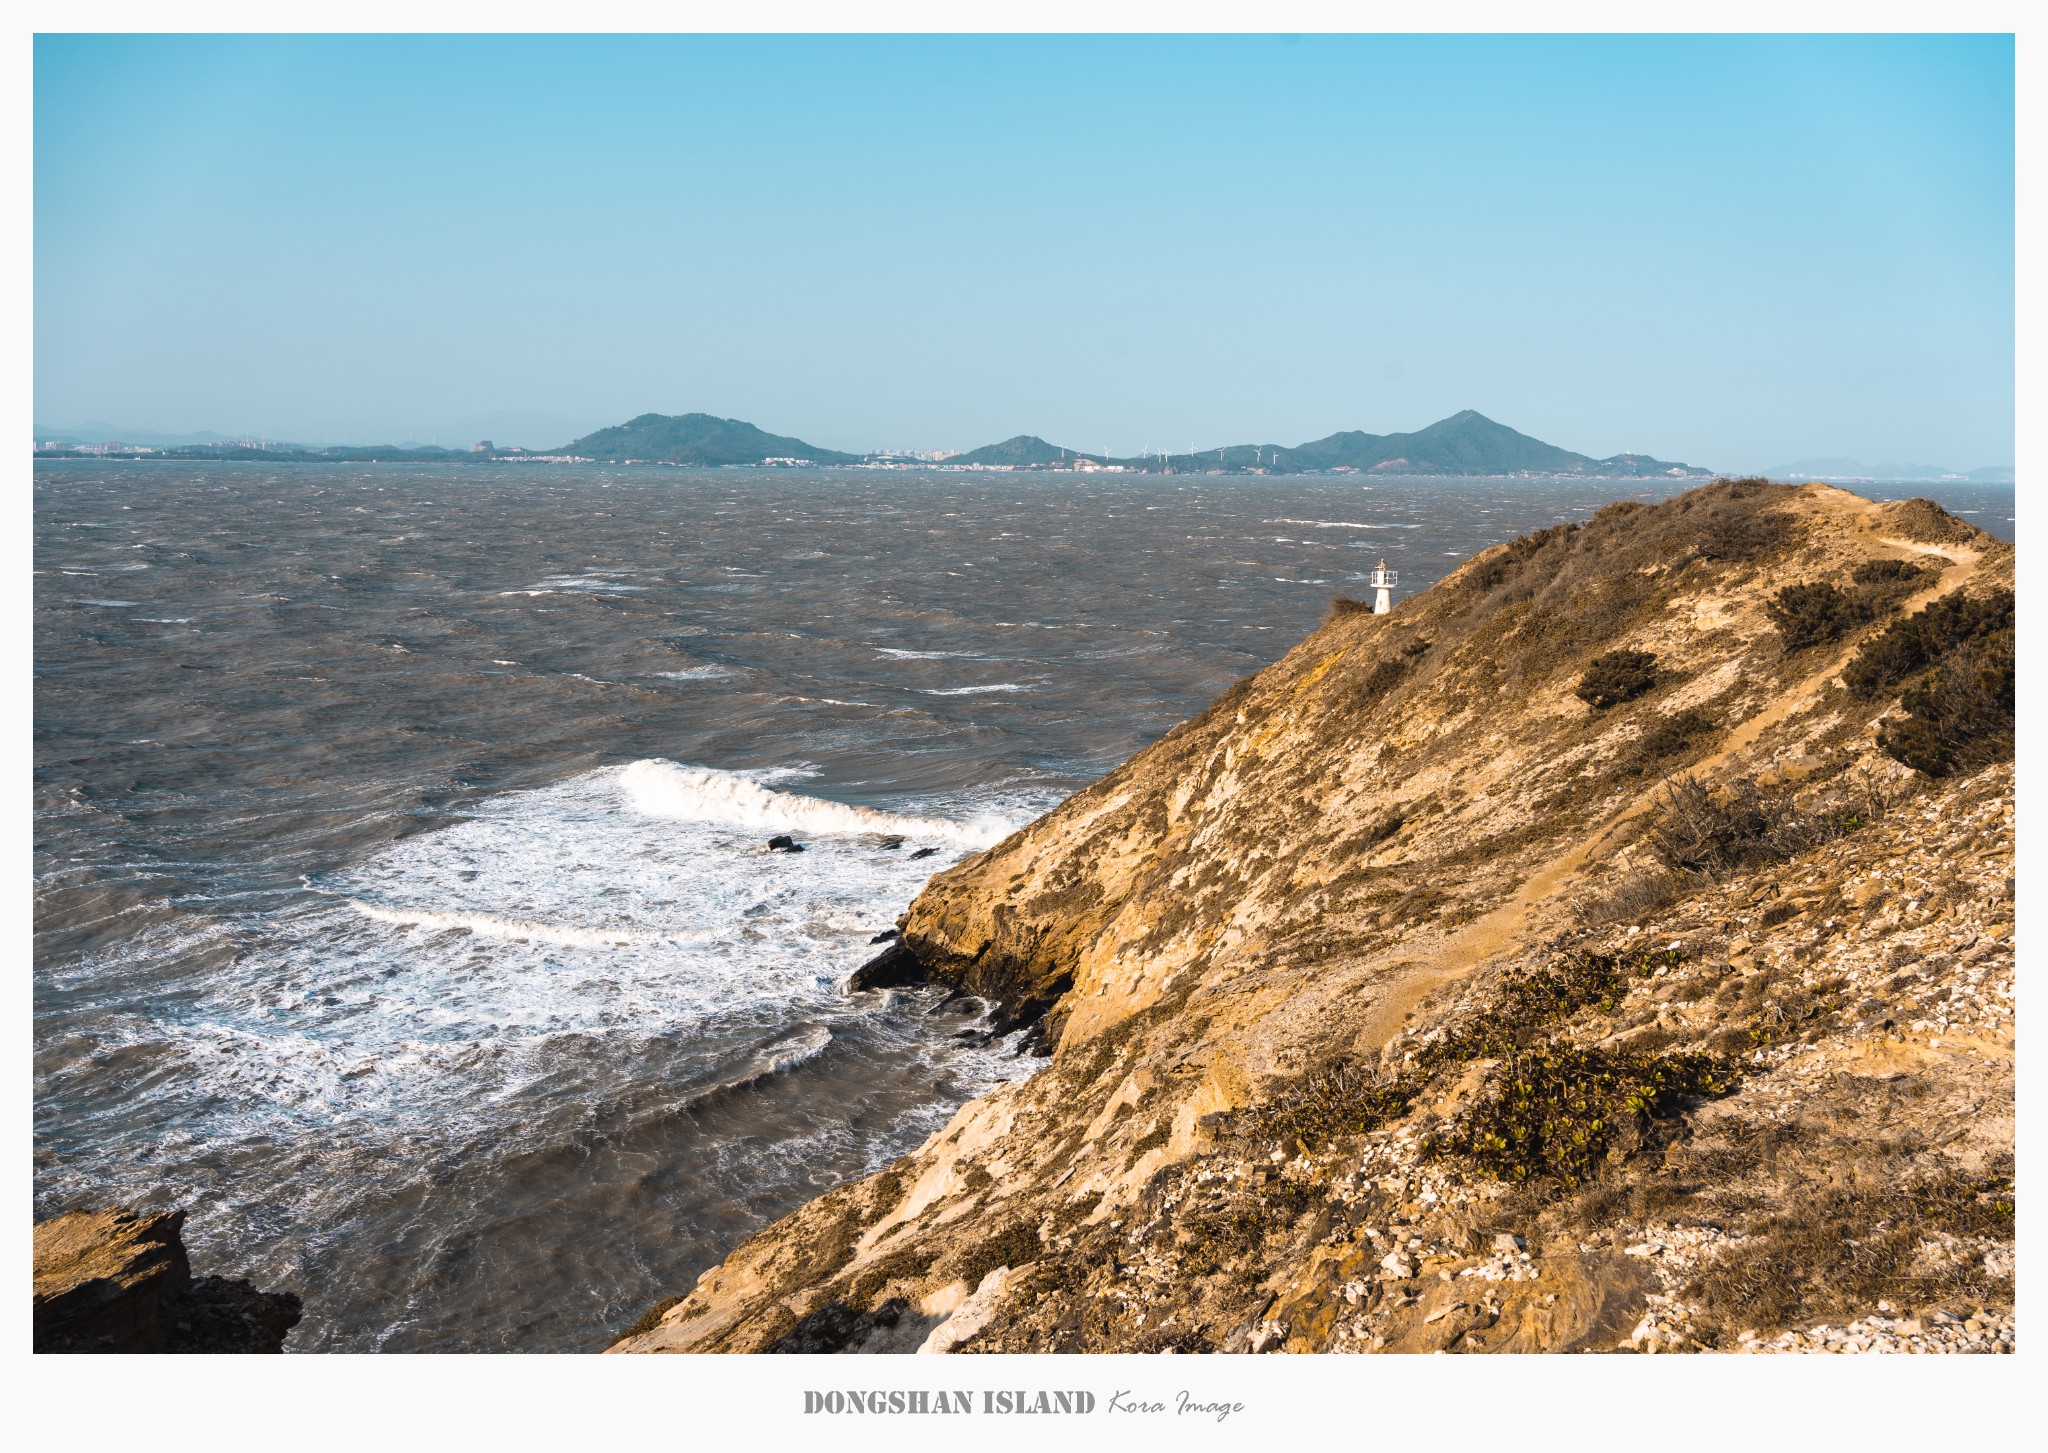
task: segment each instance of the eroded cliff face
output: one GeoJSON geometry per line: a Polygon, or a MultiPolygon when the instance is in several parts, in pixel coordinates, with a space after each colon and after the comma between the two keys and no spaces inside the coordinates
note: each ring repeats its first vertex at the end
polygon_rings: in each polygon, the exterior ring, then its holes
{"type": "Polygon", "coordinates": [[[1490,549],[1386,617],[1341,608],[1297,649],[1041,820],[932,881],[903,921],[903,944],[923,974],[1041,1019],[1051,1062],[1036,1076],[969,1105],[916,1153],[771,1225],[621,1339],[614,1350],[1546,1350],[1760,1345],[1819,1318],[1862,1337],[1995,1346],[2011,1300],[2012,775],[1976,705],[1999,661],[1994,617],[2012,584],[2012,550],[1922,502],[1879,506],[1836,489],[1731,482],[1490,549]],[[1898,623],[1975,603],[1912,649],[1898,623]],[[1917,712],[1924,741],[1901,748],[1901,723],[1917,712]]]}

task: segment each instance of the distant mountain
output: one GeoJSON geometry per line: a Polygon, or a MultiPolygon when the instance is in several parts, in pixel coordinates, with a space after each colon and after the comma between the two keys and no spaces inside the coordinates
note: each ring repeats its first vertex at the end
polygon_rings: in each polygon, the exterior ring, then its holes
{"type": "Polygon", "coordinates": [[[140,447],[159,448],[214,445],[226,442],[230,437],[210,431],[200,431],[188,434],[173,434],[141,429],[126,428],[97,420],[89,420],[67,428],[51,429],[41,425],[34,425],[34,438],[38,441],[60,441],[75,445],[95,446],[116,441],[140,447]]]}
{"type": "Polygon", "coordinates": [[[1292,473],[1344,470],[1389,474],[1477,475],[1558,474],[1615,477],[1708,477],[1711,471],[1631,453],[1598,459],[1549,445],[1468,409],[1418,431],[1381,436],[1352,430],[1295,446],[1239,445],[1192,453],[1117,460],[1060,448],[1034,436],[1020,436],[946,460],[946,464],[1054,468],[1080,460],[1119,465],[1132,470],[1185,473],[1206,471],[1292,473]]]}
{"type": "Polygon", "coordinates": [[[796,438],[769,434],[746,422],[698,413],[670,416],[647,413],[619,425],[595,431],[554,452],[611,463],[630,460],[704,466],[761,464],[770,461],[798,461],[819,464],[857,463],[859,457],[814,446],[796,438]]]}
{"type": "Polygon", "coordinates": [[[2014,466],[1995,466],[1964,472],[1930,464],[1904,463],[1865,464],[1855,459],[1842,457],[1822,457],[1802,460],[1763,471],[1767,477],[1775,479],[1801,479],[1827,482],[1888,481],[1917,481],[1966,479],[1986,483],[2013,483],[2015,478],[2014,466]]]}
{"type": "Polygon", "coordinates": [[[999,466],[1029,468],[1070,464],[1079,458],[1101,463],[1105,456],[1084,454],[1050,444],[1036,436],[1018,435],[1004,441],[947,458],[944,462],[947,466],[999,466]]]}
{"type": "Polygon", "coordinates": [[[1544,442],[1497,423],[1470,409],[1411,433],[1377,436],[1356,431],[1335,434],[1285,451],[1285,458],[1315,468],[1347,467],[1378,472],[1489,475],[1531,472],[1548,474],[1593,472],[1598,461],[1544,442]]]}

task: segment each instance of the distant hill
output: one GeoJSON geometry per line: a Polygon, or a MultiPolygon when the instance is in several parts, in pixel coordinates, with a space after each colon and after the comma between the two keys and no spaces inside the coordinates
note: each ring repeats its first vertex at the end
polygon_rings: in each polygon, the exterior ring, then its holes
{"type": "Polygon", "coordinates": [[[1497,423],[1470,409],[1413,432],[1378,436],[1357,432],[1338,433],[1286,452],[1291,457],[1320,468],[1345,467],[1382,472],[1486,475],[1528,472],[1555,473],[1589,472],[1598,461],[1544,442],[1497,423]]]}
{"type": "Polygon", "coordinates": [[[610,463],[632,460],[704,466],[759,464],[771,460],[794,460],[820,464],[856,463],[859,457],[822,448],[795,438],[770,434],[745,421],[695,413],[672,416],[647,413],[619,425],[597,430],[554,452],[610,463]]]}
{"type": "Polygon", "coordinates": [[[1825,482],[1895,481],[1926,481],[1963,478],[1982,483],[2013,483],[2015,478],[2014,466],[1995,466],[1963,472],[1925,463],[1886,463],[1868,464],[1846,457],[1824,457],[1800,460],[1763,471],[1768,478],[1787,480],[1815,480],[1825,482]]]}
{"type": "Polygon", "coordinates": [[[1292,447],[1271,444],[1230,446],[1193,453],[1117,460],[1060,448],[1034,436],[1023,435],[946,460],[946,464],[1055,468],[1078,459],[1152,472],[1259,471],[1274,473],[1318,472],[1341,469],[1376,473],[1453,475],[1576,474],[1611,477],[1709,477],[1712,471],[1632,453],[1597,459],[1554,446],[1467,410],[1417,431],[1382,436],[1351,430],[1292,447]]]}
{"type": "Polygon", "coordinates": [[[99,445],[109,441],[119,441],[135,446],[155,448],[200,447],[230,442],[230,437],[210,431],[203,431],[187,434],[170,434],[152,430],[122,427],[97,420],[90,420],[67,428],[54,429],[39,425],[34,426],[34,438],[40,441],[61,441],[76,445],[99,445]]]}
{"type": "Polygon", "coordinates": [[[1081,459],[1101,462],[1105,456],[1084,454],[1050,444],[1036,436],[1018,435],[1006,440],[947,458],[944,463],[948,466],[992,465],[1014,467],[1034,467],[1055,465],[1081,459]]]}

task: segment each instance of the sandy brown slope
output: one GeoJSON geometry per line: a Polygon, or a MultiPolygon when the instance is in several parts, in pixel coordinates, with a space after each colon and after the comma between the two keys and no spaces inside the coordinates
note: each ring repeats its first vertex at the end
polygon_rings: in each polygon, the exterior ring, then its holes
{"type": "Polygon", "coordinates": [[[1896,692],[1856,695],[1841,678],[1864,642],[1935,598],[2011,587],[2012,551],[1921,502],[1880,507],[1836,489],[1720,483],[1653,507],[1632,504],[1489,551],[1385,617],[1343,611],[1284,658],[1037,823],[931,882],[904,920],[904,940],[926,976],[1036,1013],[1054,1054],[1036,1077],[964,1107],[945,1131],[880,1175],[840,1188],[756,1235],[614,1350],[1437,1350],[1760,1345],[1803,1320],[1887,1321],[1883,1336],[1994,1346],[2010,1299],[2011,769],[1925,777],[1875,749],[1877,722],[1899,711],[1896,692]],[[1670,874],[1650,834],[1672,828],[1669,782],[1695,779],[1769,817],[1772,849],[1732,870],[1670,874]],[[1834,583],[1870,618],[1795,649],[1765,609],[1783,586],[1834,583]],[[1621,648],[1655,654],[1654,685],[1634,699],[1596,711],[1575,693],[1591,662],[1621,648]],[[1874,560],[1926,567],[1888,587],[1864,584],[1874,560]]]}

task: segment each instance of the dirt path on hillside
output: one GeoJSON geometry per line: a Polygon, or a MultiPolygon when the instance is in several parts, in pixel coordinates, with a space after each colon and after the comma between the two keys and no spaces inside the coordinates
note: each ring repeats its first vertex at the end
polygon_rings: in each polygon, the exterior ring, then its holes
{"type": "MultiPolygon", "coordinates": [[[[1665,784],[1660,779],[1607,818],[1594,833],[1564,853],[1539,866],[1508,900],[1448,937],[1411,968],[1375,1008],[1355,1040],[1360,1050],[1374,1054],[1399,1030],[1420,1002],[1436,989],[1466,975],[1521,936],[1534,909],[1551,898],[1630,821],[1652,810],[1665,784]]],[[[1838,677],[1860,646],[1860,642],[1845,648],[1769,706],[1734,728],[1721,748],[1688,768],[1689,773],[1703,775],[1717,770],[1755,742],[1765,731],[1807,707],[1838,677]]],[[[1916,554],[1940,555],[1958,568],[1944,572],[1942,580],[1903,601],[1900,614],[1909,615],[1969,583],[1983,552],[1954,546],[1942,548],[1880,535],[1878,542],[1916,554]]],[[[1879,506],[1866,501],[1859,513],[1867,515],[1879,506]]]]}

